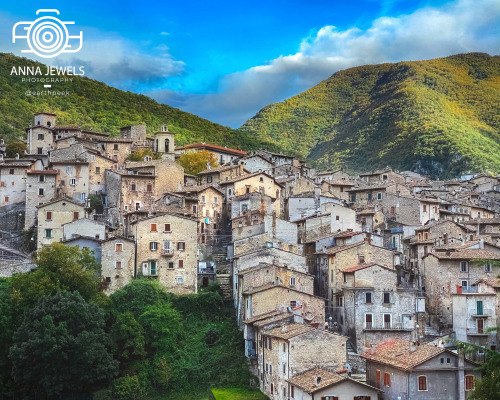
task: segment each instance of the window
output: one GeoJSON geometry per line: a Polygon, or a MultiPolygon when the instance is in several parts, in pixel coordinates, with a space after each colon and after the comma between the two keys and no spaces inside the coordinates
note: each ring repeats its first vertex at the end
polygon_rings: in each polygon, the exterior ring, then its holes
{"type": "Polygon", "coordinates": [[[292,399],[294,396],[294,386],[291,386],[290,389],[290,393],[292,399]]]}
{"type": "Polygon", "coordinates": [[[391,378],[390,373],[385,372],[384,375],[384,386],[390,387],[391,385],[391,378]]]}
{"type": "Polygon", "coordinates": [[[120,261],[115,261],[115,269],[121,269],[122,267],[122,262],[120,261]]]}
{"type": "Polygon", "coordinates": [[[343,273],[343,282],[346,283],[347,281],[347,275],[344,271],[343,273]]]}
{"type": "Polygon", "coordinates": [[[384,328],[386,329],[390,329],[392,327],[391,318],[391,314],[383,314],[384,324],[384,328]]]}
{"type": "Polygon", "coordinates": [[[393,206],[391,206],[390,212],[391,214],[395,214],[395,207],[393,206]]]}
{"type": "Polygon", "coordinates": [[[182,251],[186,250],[185,249],[185,242],[178,242],[177,245],[177,250],[182,251]]]}
{"type": "Polygon", "coordinates": [[[158,248],[158,243],[156,242],[150,242],[150,250],[152,251],[156,251],[158,248]]]}
{"type": "Polygon", "coordinates": [[[100,167],[96,167],[95,169],[95,173],[98,174],[100,174],[100,167]]]}
{"type": "Polygon", "coordinates": [[[373,318],[373,314],[369,313],[368,313],[366,314],[365,315],[365,327],[366,329],[370,329],[372,328],[373,318]]]}
{"type": "Polygon", "coordinates": [[[214,204],[218,204],[218,198],[216,197],[215,196],[213,200],[214,204]]]}
{"type": "Polygon", "coordinates": [[[171,225],[169,224],[165,224],[164,227],[164,232],[171,232],[171,225]]]}
{"type": "Polygon", "coordinates": [[[52,229],[45,229],[45,238],[52,238],[52,229]]]}
{"type": "MultiPolygon", "coordinates": [[[[272,375],[272,364],[269,364],[269,374],[272,375]]],[[[271,344],[269,348],[271,349],[271,344]]],[[[271,343],[271,338],[270,341],[271,343]]]]}
{"type": "Polygon", "coordinates": [[[182,258],[181,260],[178,260],[178,268],[182,268],[181,269],[184,267],[182,258]]]}
{"type": "MultiPolygon", "coordinates": [[[[283,397],[286,398],[286,389],[287,388],[283,387],[283,397]]],[[[285,372],[282,373],[285,374],[285,372]]]]}
{"type": "Polygon", "coordinates": [[[194,205],[193,204],[192,209],[193,214],[197,214],[197,207],[198,206],[194,205]]]}
{"type": "Polygon", "coordinates": [[[80,212],[77,211],[73,212],[73,218],[74,220],[78,220],[79,218],[79,213],[80,212]]]}
{"type": "Polygon", "coordinates": [[[45,175],[39,175],[39,182],[45,182],[45,175]]]}
{"type": "Polygon", "coordinates": [[[373,197],[371,192],[369,192],[367,196],[367,198],[370,202],[371,201],[373,197]]]}
{"type": "Polygon", "coordinates": [[[474,390],[474,376],[472,375],[466,375],[465,378],[465,390],[468,391],[474,390]]]}
{"type": "Polygon", "coordinates": [[[460,271],[463,272],[468,272],[468,262],[464,261],[463,260],[460,264],[460,271]]]}
{"type": "Polygon", "coordinates": [[[376,370],[376,382],[375,386],[378,388],[380,388],[381,378],[381,372],[380,370],[376,370]]]}
{"type": "Polygon", "coordinates": [[[46,214],[46,220],[48,221],[52,220],[52,213],[51,211],[47,211],[46,214]]]}
{"type": "Polygon", "coordinates": [[[271,395],[275,394],[274,393],[274,386],[272,382],[271,384],[271,388],[270,386],[271,391],[271,395]]]}
{"type": "Polygon", "coordinates": [[[202,195],[201,198],[201,202],[204,203],[205,203],[206,200],[205,195],[202,195]]]}
{"type": "Polygon", "coordinates": [[[295,307],[297,306],[296,301],[290,301],[290,307],[294,308],[295,307]]]}
{"type": "Polygon", "coordinates": [[[388,292],[384,292],[383,295],[383,303],[385,304],[389,304],[390,302],[390,293],[388,292]]]}
{"type": "Polygon", "coordinates": [[[372,293],[370,292],[366,292],[365,295],[365,303],[372,303],[372,293]]]}
{"type": "Polygon", "coordinates": [[[169,269],[173,269],[174,267],[174,261],[173,263],[172,261],[168,263],[168,267],[169,269]]]}
{"type": "Polygon", "coordinates": [[[157,232],[157,225],[156,223],[152,223],[150,226],[151,233],[152,232],[157,232]]]}
{"type": "Polygon", "coordinates": [[[44,134],[38,134],[38,140],[39,140],[43,141],[44,139],[44,134]]]}
{"type": "Polygon", "coordinates": [[[39,147],[37,149],[37,154],[39,155],[43,154],[43,148],[39,147]]]}
{"type": "Polygon", "coordinates": [[[86,198],[86,194],[85,193],[81,193],[81,202],[84,203],[85,203],[86,198]]]}
{"type": "Polygon", "coordinates": [[[283,352],[286,352],[286,343],[283,343],[283,352]]]}
{"type": "Polygon", "coordinates": [[[462,288],[467,288],[469,286],[469,282],[466,280],[462,280],[461,283],[462,288]]]}
{"type": "Polygon", "coordinates": [[[351,195],[351,202],[356,202],[356,194],[354,193],[352,194],[351,195]]]}
{"type": "Polygon", "coordinates": [[[176,281],[178,284],[182,284],[183,283],[183,279],[182,277],[178,277],[177,276],[176,281]]]}
{"type": "Polygon", "coordinates": [[[147,192],[152,192],[153,190],[152,184],[147,184],[147,192]]]}
{"type": "Polygon", "coordinates": [[[115,246],[115,251],[119,252],[123,251],[123,244],[121,243],[116,243],[115,246]]]}
{"type": "Polygon", "coordinates": [[[377,194],[377,199],[380,200],[382,199],[382,194],[383,193],[379,192],[377,194]]]}
{"type": "MultiPolygon", "coordinates": [[[[269,337],[268,346],[269,344],[269,350],[272,350],[272,339],[273,338],[269,337]]],[[[270,367],[271,369],[271,364],[270,367]]],[[[272,375],[272,372],[271,373],[272,375]]]]}
{"type": "Polygon", "coordinates": [[[296,278],[294,277],[290,277],[290,286],[295,286],[296,282],[296,278]]]}
{"type": "Polygon", "coordinates": [[[207,176],[206,180],[208,184],[209,183],[212,183],[212,176],[207,176]]]}
{"type": "Polygon", "coordinates": [[[14,171],[16,171],[14,169],[10,169],[9,172],[10,175],[14,175],[14,171]]]}
{"type": "Polygon", "coordinates": [[[7,204],[9,201],[9,196],[5,196],[4,199],[4,200],[7,204]]]}
{"type": "Polygon", "coordinates": [[[426,212],[427,210],[427,205],[424,204],[423,207],[423,212],[426,212]]]}
{"type": "Polygon", "coordinates": [[[113,147],[114,150],[118,150],[119,149],[119,145],[118,144],[114,144],[113,147]]]}
{"type": "Polygon", "coordinates": [[[136,191],[137,189],[136,183],[132,183],[131,186],[131,191],[136,191]]]}
{"type": "Polygon", "coordinates": [[[75,178],[71,178],[69,182],[71,184],[69,185],[75,186],[77,184],[77,180],[75,178]]]}
{"type": "Polygon", "coordinates": [[[264,178],[262,177],[260,177],[260,182],[264,182],[264,178]]]}
{"type": "Polygon", "coordinates": [[[44,194],[44,188],[39,188],[38,191],[38,195],[43,196],[44,194]]]}
{"type": "Polygon", "coordinates": [[[487,264],[485,264],[484,267],[484,271],[487,272],[491,272],[492,268],[491,269],[491,264],[489,263],[487,264]]]}

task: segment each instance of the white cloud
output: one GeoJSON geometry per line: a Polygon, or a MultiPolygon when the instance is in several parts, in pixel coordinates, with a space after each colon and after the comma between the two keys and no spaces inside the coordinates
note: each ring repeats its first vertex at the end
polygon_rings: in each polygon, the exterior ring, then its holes
{"type": "MultiPolygon", "coordinates": [[[[178,104],[182,109],[226,125],[238,126],[267,104],[278,101],[307,89],[340,70],[361,65],[437,58],[459,53],[474,52],[500,53],[500,2],[496,0],[484,0],[479,2],[472,0],[460,0],[438,8],[431,7],[422,8],[411,14],[394,17],[382,17],[374,20],[370,28],[363,30],[354,27],[346,30],[340,30],[334,26],[324,26],[314,35],[304,39],[300,45],[297,53],[279,57],[264,65],[257,66],[244,71],[228,75],[219,82],[219,93],[206,95],[180,95],[178,104]]],[[[164,92],[151,92],[148,94],[161,101],[164,97],[164,92]]]]}

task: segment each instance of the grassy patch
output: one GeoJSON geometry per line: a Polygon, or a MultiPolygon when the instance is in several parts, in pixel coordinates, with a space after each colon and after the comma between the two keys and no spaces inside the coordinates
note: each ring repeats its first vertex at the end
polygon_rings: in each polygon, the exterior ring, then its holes
{"type": "Polygon", "coordinates": [[[268,400],[268,397],[258,390],[241,388],[232,388],[228,389],[212,389],[211,392],[214,400],[268,400]]]}

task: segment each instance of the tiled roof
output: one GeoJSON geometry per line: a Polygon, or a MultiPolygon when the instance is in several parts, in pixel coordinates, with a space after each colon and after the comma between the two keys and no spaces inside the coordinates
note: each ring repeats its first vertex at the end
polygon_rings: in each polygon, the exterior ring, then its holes
{"type": "Polygon", "coordinates": [[[51,174],[55,175],[59,173],[59,170],[26,170],[27,174],[45,174],[43,175],[51,174]]]}
{"type": "Polygon", "coordinates": [[[243,321],[246,324],[250,324],[255,322],[261,320],[271,317],[277,316],[277,315],[281,314],[281,311],[277,311],[276,310],[268,312],[267,312],[250,318],[243,321]]]}
{"type": "Polygon", "coordinates": [[[359,231],[355,231],[353,232],[349,231],[345,231],[333,235],[333,237],[338,238],[344,238],[356,236],[356,235],[363,234],[363,232],[359,231]]]}
{"type": "Polygon", "coordinates": [[[184,146],[178,147],[177,146],[175,150],[179,150],[200,149],[204,149],[217,151],[230,153],[234,153],[240,155],[244,155],[248,154],[244,151],[229,148],[221,146],[211,144],[201,143],[193,143],[195,144],[191,144],[184,146]]]}
{"type": "Polygon", "coordinates": [[[296,323],[291,323],[283,327],[279,327],[268,330],[261,332],[265,335],[276,337],[282,339],[287,340],[293,337],[312,331],[316,329],[309,325],[302,324],[296,323]]]}
{"type": "Polygon", "coordinates": [[[499,288],[500,286],[500,279],[496,277],[492,276],[487,276],[489,277],[483,277],[473,284],[473,286],[479,284],[477,283],[483,282],[487,283],[489,285],[494,288],[499,288]]]}
{"type": "MultiPolygon", "coordinates": [[[[379,264],[372,263],[368,263],[366,264],[360,264],[350,267],[342,269],[342,272],[348,273],[352,273],[363,269],[365,269],[379,264]]],[[[381,267],[383,267],[382,265],[381,267]]]]}
{"type": "MultiPolygon", "coordinates": [[[[315,368],[294,376],[287,381],[291,384],[302,389],[308,393],[313,393],[319,390],[322,390],[328,387],[344,381],[349,380],[347,377],[338,374],[321,368],[315,368]],[[320,378],[320,382],[318,384],[318,378],[320,378]]],[[[362,383],[351,380],[352,381],[360,384],[362,383]]]]}
{"type": "Polygon", "coordinates": [[[179,190],[174,193],[198,193],[210,188],[222,193],[224,192],[222,192],[211,184],[204,184],[206,185],[189,186],[185,186],[180,190],[179,190]]]}
{"type": "Polygon", "coordinates": [[[388,365],[404,370],[410,370],[438,355],[447,351],[443,348],[426,344],[414,345],[409,341],[397,338],[393,338],[377,346],[371,355],[372,349],[368,350],[361,356],[365,359],[388,365]]]}
{"type": "Polygon", "coordinates": [[[337,246],[331,247],[327,249],[323,252],[318,252],[321,253],[327,254],[329,255],[333,255],[339,252],[347,250],[364,244],[365,242],[363,241],[352,244],[343,246],[337,246]]]}
{"type": "Polygon", "coordinates": [[[223,166],[213,167],[209,168],[211,169],[207,169],[197,174],[199,175],[203,175],[210,174],[216,172],[220,172],[233,169],[238,169],[241,167],[238,165],[221,165],[223,166]]]}
{"type": "Polygon", "coordinates": [[[460,260],[483,259],[500,260],[500,254],[494,252],[489,250],[481,249],[463,249],[461,250],[447,253],[443,252],[435,252],[427,254],[432,255],[439,259],[460,260]]]}

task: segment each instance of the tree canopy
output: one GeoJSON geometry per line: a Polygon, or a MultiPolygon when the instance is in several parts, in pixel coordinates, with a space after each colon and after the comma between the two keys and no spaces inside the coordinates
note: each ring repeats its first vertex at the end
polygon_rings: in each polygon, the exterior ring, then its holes
{"type": "Polygon", "coordinates": [[[206,150],[202,150],[200,151],[191,151],[181,154],[177,161],[184,169],[185,173],[189,174],[196,175],[203,171],[207,169],[208,166],[213,167],[217,167],[218,165],[216,156],[212,153],[206,150]]]}

